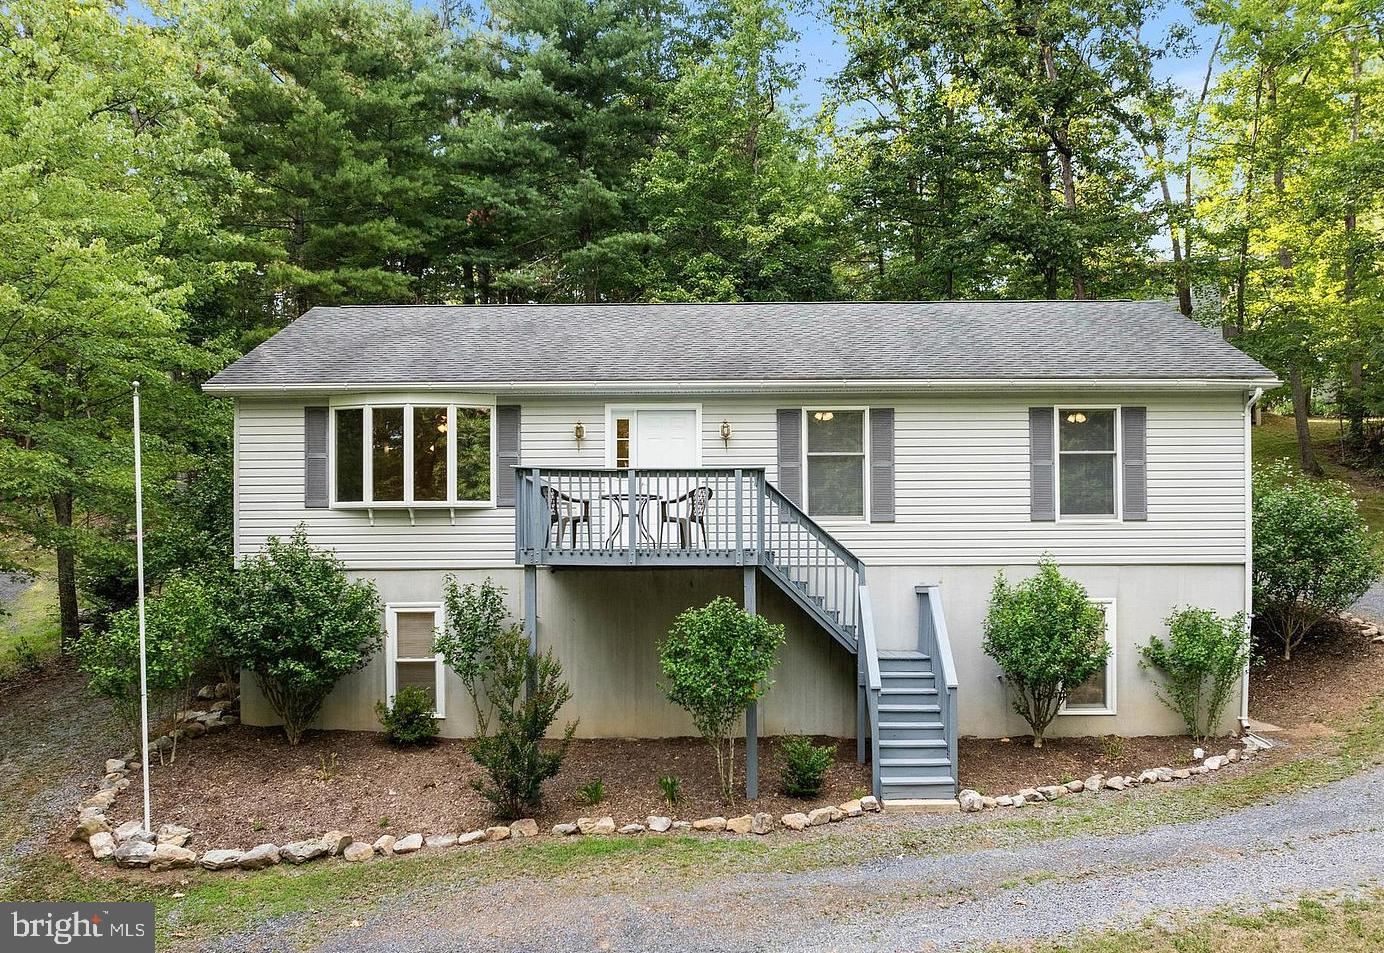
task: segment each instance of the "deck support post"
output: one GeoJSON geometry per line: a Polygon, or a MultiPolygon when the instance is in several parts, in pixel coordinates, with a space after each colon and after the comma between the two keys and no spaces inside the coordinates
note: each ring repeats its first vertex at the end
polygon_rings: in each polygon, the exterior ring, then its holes
{"type": "MultiPolygon", "coordinates": [[[[758,710],[757,701],[751,701],[745,714],[746,736],[745,740],[746,752],[746,796],[750,801],[758,798],[758,710]]],[[[757,566],[744,566],[743,571],[744,601],[744,610],[753,613],[757,611],[756,585],[757,581],[757,566]]]]}
{"type": "Polygon", "coordinates": [[[868,720],[866,687],[865,662],[864,652],[858,641],[856,654],[857,662],[857,706],[856,721],[857,763],[864,764],[867,760],[867,724],[868,720]]]}
{"type": "MultiPolygon", "coordinates": [[[[524,632],[527,637],[530,655],[535,657],[538,653],[537,566],[533,565],[524,566],[523,623],[524,632]]],[[[530,694],[533,690],[534,686],[531,680],[526,689],[530,694]]]]}

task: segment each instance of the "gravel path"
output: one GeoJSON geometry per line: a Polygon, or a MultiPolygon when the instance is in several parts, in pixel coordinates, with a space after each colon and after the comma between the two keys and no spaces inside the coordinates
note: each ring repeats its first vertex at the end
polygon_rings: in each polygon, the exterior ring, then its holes
{"type": "Polygon", "coordinates": [[[1375,582],[1370,588],[1350,609],[1354,612],[1365,617],[1384,622],[1384,579],[1375,582]]]}
{"type": "MultiPolygon", "coordinates": [[[[1085,929],[1129,927],[1144,920],[1229,906],[1255,908],[1310,892],[1371,886],[1384,880],[1384,770],[1377,770],[1314,792],[1197,823],[1105,838],[1075,838],[1040,844],[845,865],[807,872],[733,877],[721,881],[669,888],[665,881],[563,884],[517,881],[489,884],[436,900],[419,898],[404,917],[396,901],[355,928],[322,935],[313,949],[321,953],[494,951],[593,950],[648,951],[870,950],[969,949],[981,944],[1068,936],[1085,929]]],[[[292,929],[218,941],[216,950],[301,949],[292,929]]],[[[935,819],[888,819],[874,823],[936,823],[935,819]]]]}
{"type": "Polygon", "coordinates": [[[12,602],[33,583],[33,577],[24,574],[0,572],[0,607],[6,606],[12,602]]]}

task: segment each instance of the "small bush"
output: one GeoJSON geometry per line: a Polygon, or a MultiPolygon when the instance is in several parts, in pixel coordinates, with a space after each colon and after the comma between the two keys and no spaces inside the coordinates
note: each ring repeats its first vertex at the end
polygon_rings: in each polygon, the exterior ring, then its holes
{"type": "Polygon", "coordinates": [[[1287,660],[1312,629],[1329,616],[1350,606],[1384,571],[1377,540],[1367,526],[1347,485],[1338,481],[1297,479],[1287,464],[1279,463],[1257,471],[1254,485],[1253,540],[1254,610],[1280,644],[1283,659],[1287,660]]]}
{"type": "Polygon", "coordinates": [[[317,715],[324,699],[341,677],[362,668],[382,644],[381,614],[384,609],[372,582],[351,580],[331,553],[311,547],[301,526],[287,542],[271,536],[264,551],[245,560],[218,594],[219,635],[230,658],[253,672],[260,689],[281,718],[289,743],[295,745],[317,715]]]}
{"type": "Polygon", "coordinates": [[[602,802],[606,796],[602,779],[594,779],[578,789],[578,802],[587,806],[594,806],[602,802]]]}
{"type": "Polygon", "coordinates": [[[1189,734],[1199,741],[1209,736],[1219,723],[1233,687],[1242,674],[1249,652],[1245,615],[1240,613],[1226,619],[1208,610],[1186,608],[1175,611],[1166,621],[1169,629],[1168,644],[1155,636],[1142,650],[1141,667],[1154,669],[1162,675],[1163,685],[1155,690],[1160,699],[1182,718],[1189,734]]]}
{"type": "Polygon", "coordinates": [[[492,803],[498,818],[511,821],[535,812],[542,801],[542,783],[559,772],[577,725],[569,721],[562,738],[545,751],[541,745],[560,708],[572,697],[569,687],[562,681],[562,667],[550,650],[536,656],[529,654],[527,641],[512,632],[499,635],[490,652],[492,674],[486,689],[487,700],[495,713],[495,731],[479,735],[472,749],[472,756],[485,769],[488,780],[474,782],[475,790],[492,803]]]}
{"type": "Polygon", "coordinates": [[[658,784],[663,793],[665,801],[671,809],[675,807],[682,801],[681,780],[677,775],[667,775],[658,778],[658,784]]]}
{"type": "Polygon", "coordinates": [[[506,590],[487,579],[479,585],[473,584],[459,585],[454,577],[449,575],[445,580],[443,597],[445,624],[436,636],[435,649],[445,662],[457,675],[472,701],[476,719],[477,735],[484,735],[488,729],[486,712],[481,702],[485,694],[484,683],[490,667],[490,655],[501,636],[518,634],[518,627],[508,621],[508,611],[504,602],[506,590]]]}
{"type": "Polygon", "coordinates": [[[816,746],[807,737],[788,737],[780,744],[783,761],[780,776],[780,789],[783,794],[793,797],[813,797],[820,792],[827,773],[834,761],[837,747],[833,745],[816,746]]]}
{"type": "Polygon", "coordinates": [[[1037,574],[1015,586],[1009,586],[1002,572],[996,578],[985,626],[984,651],[997,662],[1014,697],[1014,709],[1033,729],[1033,747],[1042,747],[1044,732],[1065,702],[1071,686],[1080,685],[1104,665],[1109,652],[1103,612],[1090,601],[1083,586],[1063,577],[1050,557],[1040,560],[1037,574]]]}
{"type": "Polygon", "coordinates": [[[418,746],[430,744],[438,737],[439,729],[434,714],[434,704],[428,694],[418,686],[410,685],[402,688],[396,693],[392,707],[377,701],[376,709],[383,730],[389,742],[397,746],[418,746]]]}
{"type": "Polygon", "coordinates": [[[744,611],[731,599],[722,595],[703,607],[685,611],[676,618],[667,639],[660,646],[660,665],[665,682],[660,686],[669,700],[689,711],[700,734],[707,740],[715,753],[721,796],[727,803],[733,797],[735,746],[731,729],[752,702],[761,697],[771,684],[768,677],[784,639],[784,626],[772,624],[761,616],[744,611]]]}

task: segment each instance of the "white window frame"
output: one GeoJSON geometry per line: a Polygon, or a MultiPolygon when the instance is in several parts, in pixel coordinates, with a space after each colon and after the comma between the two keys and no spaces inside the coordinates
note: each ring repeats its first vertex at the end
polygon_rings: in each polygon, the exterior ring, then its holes
{"type": "Polygon", "coordinates": [[[616,419],[623,417],[630,418],[630,468],[638,468],[633,458],[637,443],[638,411],[678,411],[694,413],[694,440],[696,457],[694,467],[701,468],[703,463],[702,405],[698,403],[681,403],[673,404],[653,402],[608,404],[605,409],[606,443],[606,466],[613,469],[617,468],[616,433],[616,419]]]}
{"type": "Polygon", "coordinates": [[[802,481],[803,511],[816,521],[839,523],[870,523],[870,463],[871,457],[870,410],[867,405],[834,405],[803,406],[801,415],[802,481]],[[810,484],[809,461],[811,456],[849,456],[843,453],[810,453],[808,447],[808,415],[822,411],[841,412],[862,411],[862,514],[858,516],[852,514],[842,515],[812,515],[809,490],[810,484]]]}
{"type": "MultiPolygon", "coordinates": [[[[1122,450],[1123,438],[1122,404],[1054,404],[1054,497],[1055,517],[1057,522],[1082,523],[1117,523],[1122,521],[1122,450]],[[1063,514],[1061,508],[1061,465],[1064,452],[1061,448],[1061,432],[1063,410],[1070,411],[1114,411],[1113,454],[1113,514],[1063,514]]],[[[1106,455],[1111,451],[1064,451],[1070,455],[1106,455]]]]}
{"type": "Polygon", "coordinates": [[[423,662],[432,661],[435,667],[435,703],[434,718],[445,719],[445,676],[447,668],[442,659],[436,652],[430,657],[405,657],[401,659],[397,654],[398,618],[399,613],[416,613],[430,611],[434,613],[434,630],[440,629],[444,624],[444,612],[442,604],[433,602],[404,602],[387,604],[385,608],[386,638],[386,705],[393,706],[397,690],[397,662],[423,662]]]}
{"type": "Polygon", "coordinates": [[[1107,716],[1117,715],[1116,689],[1117,683],[1117,621],[1116,601],[1112,598],[1094,598],[1089,601],[1104,608],[1105,626],[1105,637],[1110,649],[1106,664],[1105,706],[1069,706],[1065,703],[1059,711],[1058,715],[1107,716]]]}
{"type": "Polygon", "coordinates": [[[496,408],[494,402],[420,398],[414,399],[359,400],[332,404],[328,430],[328,477],[332,509],[475,509],[494,508],[496,504],[497,457],[496,408]],[[447,455],[447,497],[442,500],[413,500],[414,407],[446,407],[448,424],[447,455]],[[490,414],[490,478],[489,497],[484,500],[462,500],[457,498],[457,412],[461,409],[485,410],[490,414]],[[402,409],[404,417],[403,457],[404,479],[404,500],[377,501],[373,500],[373,414],[376,409],[402,409]],[[343,410],[362,410],[362,501],[342,501],[337,498],[337,440],[336,414],[343,410]]]}

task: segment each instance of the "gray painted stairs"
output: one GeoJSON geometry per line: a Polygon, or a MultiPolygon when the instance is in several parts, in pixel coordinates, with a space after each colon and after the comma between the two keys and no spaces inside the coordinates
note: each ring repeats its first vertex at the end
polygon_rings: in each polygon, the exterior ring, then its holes
{"type": "Polygon", "coordinates": [[[956,782],[932,658],[920,652],[897,651],[878,653],[882,688],[879,699],[880,779],[883,800],[948,800],[956,797],[956,782]]]}

